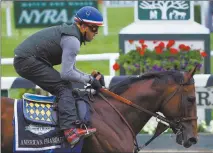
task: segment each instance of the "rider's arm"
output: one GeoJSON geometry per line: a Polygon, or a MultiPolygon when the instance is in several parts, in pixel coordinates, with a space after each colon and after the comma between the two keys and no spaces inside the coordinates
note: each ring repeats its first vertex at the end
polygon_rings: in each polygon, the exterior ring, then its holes
{"type": "Polygon", "coordinates": [[[85,84],[89,82],[91,80],[91,76],[82,72],[78,71],[75,67],[76,57],[80,49],[80,42],[76,37],[72,36],[62,36],[61,42],[60,44],[63,51],[62,54],[62,62],[61,73],[61,77],[62,79],[76,82],[80,82],[85,84]]]}
{"type": "Polygon", "coordinates": [[[74,65],[73,69],[78,72],[83,74],[87,74],[83,72],[76,68],[76,65],[74,65]]]}

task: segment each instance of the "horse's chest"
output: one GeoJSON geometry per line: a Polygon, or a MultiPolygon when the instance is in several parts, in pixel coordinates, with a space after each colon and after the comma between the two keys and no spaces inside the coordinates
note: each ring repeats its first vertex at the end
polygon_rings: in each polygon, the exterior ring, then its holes
{"type": "Polygon", "coordinates": [[[116,116],[114,119],[110,119],[98,120],[100,121],[99,124],[95,125],[94,125],[97,129],[96,136],[99,143],[103,150],[109,152],[132,152],[133,148],[133,137],[130,130],[128,128],[120,119],[118,120],[116,120],[116,116]]]}
{"type": "Polygon", "coordinates": [[[104,151],[111,152],[131,152],[133,149],[133,140],[130,139],[132,138],[126,137],[128,136],[121,138],[123,139],[119,139],[118,136],[112,135],[110,136],[112,137],[106,136],[98,136],[99,141],[101,138],[102,140],[100,141],[99,142],[103,148],[104,151]],[[103,138],[105,137],[106,139],[103,138]]]}

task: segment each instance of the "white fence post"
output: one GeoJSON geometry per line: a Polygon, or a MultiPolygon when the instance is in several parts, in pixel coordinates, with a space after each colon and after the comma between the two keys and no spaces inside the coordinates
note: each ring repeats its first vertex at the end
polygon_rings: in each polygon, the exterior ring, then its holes
{"type": "Polygon", "coordinates": [[[103,1],[102,8],[103,19],[104,23],[103,32],[106,37],[108,34],[108,27],[107,12],[107,8],[111,8],[126,7],[134,7],[134,1],[120,1],[118,0],[112,1],[106,0],[108,1],[103,1]]]}
{"type": "Polygon", "coordinates": [[[108,25],[107,12],[107,7],[105,3],[107,2],[103,1],[102,9],[103,13],[103,21],[104,23],[103,32],[106,37],[108,34],[108,25]]]}
{"type": "Polygon", "coordinates": [[[6,23],[7,27],[6,25],[7,29],[7,36],[10,36],[8,37],[12,36],[11,22],[11,16],[9,3],[6,8],[6,21],[7,25],[6,23]]]}

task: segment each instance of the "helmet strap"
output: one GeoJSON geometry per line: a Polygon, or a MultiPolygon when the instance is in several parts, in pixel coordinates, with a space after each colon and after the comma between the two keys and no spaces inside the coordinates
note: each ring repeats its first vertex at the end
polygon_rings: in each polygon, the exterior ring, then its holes
{"type": "Polygon", "coordinates": [[[84,45],[86,45],[86,30],[83,36],[83,41],[84,45]]]}
{"type": "Polygon", "coordinates": [[[81,35],[80,39],[81,41],[81,45],[83,42],[85,46],[86,44],[85,42],[86,38],[86,31],[84,29],[82,32],[81,27],[81,25],[80,24],[76,24],[78,27],[80,31],[81,35]]]}

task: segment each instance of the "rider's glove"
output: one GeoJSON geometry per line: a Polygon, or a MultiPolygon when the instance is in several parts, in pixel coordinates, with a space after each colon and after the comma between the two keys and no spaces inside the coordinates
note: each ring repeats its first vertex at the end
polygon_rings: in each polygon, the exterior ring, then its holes
{"type": "Polygon", "coordinates": [[[104,77],[100,72],[97,73],[102,76],[101,77],[99,80],[100,84],[103,86],[105,86],[105,82],[104,77]]]}
{"type": "Polygon", "coordinates": [[[99,81],[102,86],[105,86],[105,82],[104,77],[100,72],[93,71],[91,75],[95,78],[99,75],[101,75],[101,79],[100,77],[99,81]]]}
{"type": "Polygon", "coordinates": [[[99,81],[100,80],[98,80],[91,76],[91,78],[89,82],[90,83],[92,88],[98,91],[102,88],[102,86],[99,81]]]}

